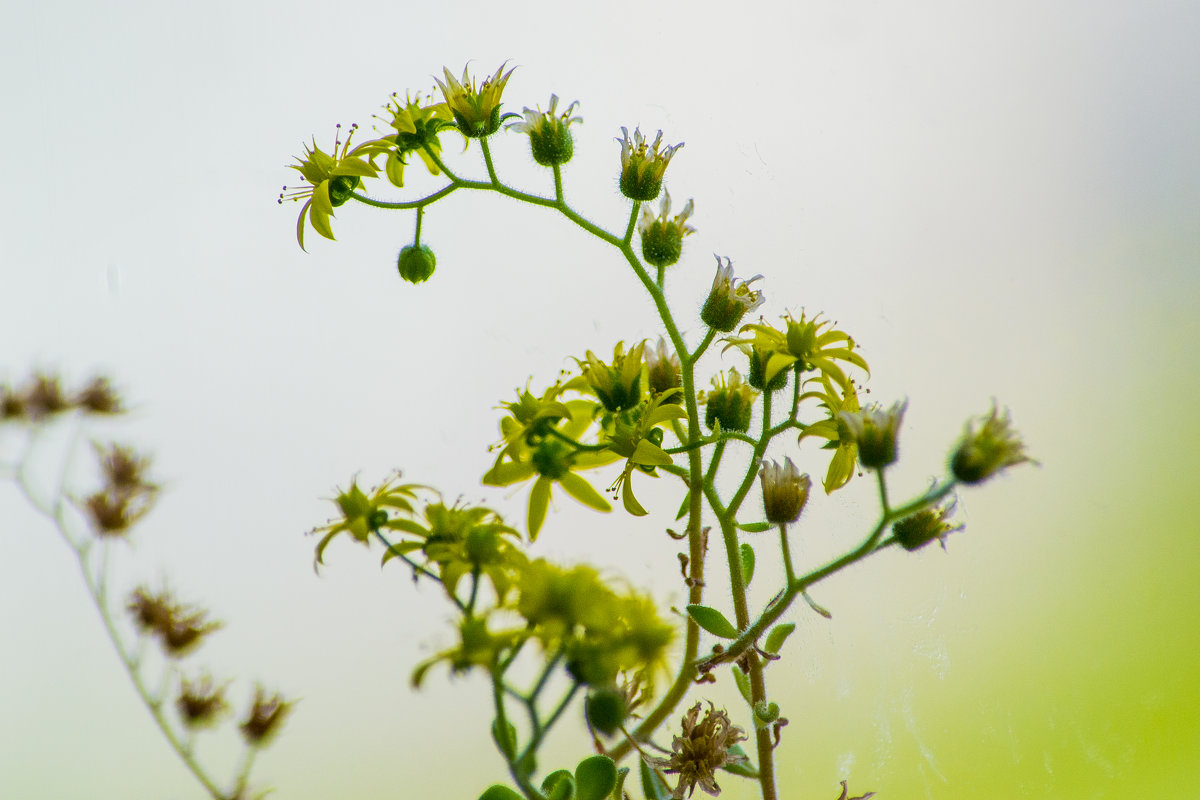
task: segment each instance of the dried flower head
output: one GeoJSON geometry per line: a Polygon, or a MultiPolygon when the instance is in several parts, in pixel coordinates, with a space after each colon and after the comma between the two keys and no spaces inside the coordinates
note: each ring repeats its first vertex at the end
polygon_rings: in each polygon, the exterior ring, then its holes
{"type": "Polygon", "coordinates": [[[686,795],[690,797],[697,785],[710,795],[717,796],[721,791],[714,777],[717,769],[747,761],[746,755],[730,751],[732,747],[748,737],[741,728],[732,724],[725,710],[717,711],[710,701],[710,708],[705,713],[703,719],[698,719],[702,704],[698,703],[690,709],[682,720],[682,735],[673,738],[673,753],[669,759],[650,759],[652,766],[665,768],[666,772],[679,774],[679,781],[672,796],[678,800],[686,795]]]}
{"type": "Polygon", "coordinates": [[[152,493],[139,492],[135,493],[107,489],[90,495],[83,502],[83,508],[89,517],[96,534],[102,537],[120,537],[135,523],[150,510],[152,493]]]}
{"type": "Polygon", "coordinates": [[[97,444],[93,445],[100,463],[107,488],[116,493],[136,493],[156,490],[157,486],[146,480],[145,473],[149,465],[149,459],[138,455],[129,447],[111,443],[105,446],[97,444]]]}
{"type": "Polygon", "coordinates": [[[121,401],[107,378],[99,376],[95,378],[76,395],[74,404],[83,411],[94,414],[117,414],[124,411],[121,401]]]}
{"type": "Polygon", "coordinates": [[[23,418],[27,412],[25,400],[20,394],[7,385],[1,385],[0,390],[0,420],[13,420],[23,418]]]}
{"type": "Polygon", "coordinates": [[[1008,467],[1032,461],[1025,452],[1025,445],[1011,424],[1007,410],[1001,413],[994,403],[993,408],[977,429],[974,421],[968,422],[963,438],[951,459],[951,469],[956,479],[967,484],[979,484],[1008,467]]]}
{"type": "Polygon", "coordinates": [[[56,376],[37,374],[25,394],[24,401],[28,415],[34,419],[59,413],[68,409],[70,404],[62,389],[60,379],[56,376]]]}
{"type": "Polygon", "coordinates": [[[239,728],[248,743],[253,746],[264,746],[276,733],[295,702],[285,702],[278,693],[269,698],[260,684],[255,690],[254,701],[248,717],[239,728]]]}
{"type": "Polygon", "coordinates": [[[207,611],[176,606],[172,610],[166,626],[159,631],[164,651],[168,656],[177,658],[186,655],[198,647],[202,639],[222,626],[219,621],[206,621],[207,611]]]}
{"type": "Polygon", "coordinates": [[[224,698],[224,686],[215,686],[210,676],[205,675],[193,682],[186,679],[181,679],[181,686],[176,705],[182,720],[187,727],[193,729],[213,726],[228,708],[224,698]]]}
{"type": "Polygon", "coordinates": [[[126,607],[139,630],[145,633],[160,634],[170,627],[175,607],[174,600],[166,590],[153,595],[144,587],[139,587],[134,590],[126,607]]]}

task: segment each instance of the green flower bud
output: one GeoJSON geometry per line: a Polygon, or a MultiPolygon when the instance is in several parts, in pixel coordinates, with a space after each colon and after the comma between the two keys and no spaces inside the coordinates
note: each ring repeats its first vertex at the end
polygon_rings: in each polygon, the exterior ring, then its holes
{"type": "Polygon", "coordinates": [[[485,525],[471,528],[466,537],[465,546],[466,557],[474,564],[479,565],[495,563],[500,557],[500,535],[494,527],[485,525]]]}
{"type": "Polygon", "coordinates": [[[786,457],[784,466],[772,461],[764,461],[760,475],[765,514],[768,521],[775,524],[785,524],[793,522],[798,518],[808,499],[811,482],[807,474],[801,475],[791,459],[786,457]]]}
{"type": "Polygon", "coordinates": [[[713,379],[713,390],[700,398],[706,407],[705,422],[710,430],[715,429],[719,422],[721,430],[743,432],[749,429],[753,405],[757,393],[744,383],[736,369],[730,369],[728,381],[721,374],[713,379]]]}
{"type": "Polygon", "coordinates": [[[732,261],[726,257],[724,266],[717,255],[718,268],[709,296],[702,307],[700,315],[702,321],[711,328],[723,332],[733,331],[746,313],[760,307],[765,300],[765,296],[759,291],[750,288],[750,284],[761,279],[762,275],[757,275],[746,281],[733,278],[732,261]]]}
{"type": "Polygon", "coordinates": [[[858,446],[858,462],[865,468],[879,470],[895,462],[897,458],[897,434],[907,403],[896,403],[887,411],[881,410],[876,404],[856,412],[841,411],[839,415],[840,420],[845,423],[845,430],[851,440],[858,446]]]}
{"type": "Polygon", "coordinates": [[[974,428],[974,423],[968,422],[963,439],[951,459],[951,469],[956,479],[967,484],[981,483],[1007,467],[1032,461],[1024,452],[1024,444],[1011,426],[1007,411],[1001,416],[994,404],[993,409],[977,432],[974,428]]]}
{"type": "Polygon", "coordinates": [[[662,130],[650,146],[637,128],[631,140],[628,129],[622,126],[623,138],[615,140],[622,144],[621,158],[622,168],[619,183],[620,190],[628,198],[639,201],[651,201],[657,197],[661,189],[663,175],[675,151],[682,147],[682,143],[661,149],[662,130]]]}
{"type": "Polygon", "coordinates": [[[612,688],[595,690],[589,694],[585,702],[585,711],[588,721],[592,728],[607,736],[611,736],[616,733],[624,722],[628,715],[624,693],[612,688]]]}
{"type": "Polygon", "coordinates": [[[436,259],[430,248],[424,245],[407,245],[400,251],[397,264],[399,273],[405,281],[416,284],[426,281],[435,272],[436,259]]]}
{"type": "Polygon", "coordinates": [[[641,238],[643,259],[649,264],[661,268],[677,263],[682,253],[682,240],[685,235],[692,233],[694,229],[686,225],[686,221],[693,211],[693,201],[689,200],[681,213],[673,218],[669,217],[671,202],[669,192],[664,190],[659,216],[655,216],[648,206],[643,206],[639,227],[641,238]]]}
{"type": "Polygon", "coordinates": [[[579,117],[570,116],[578,105],[578,101],[573,102],[561,115],[557,114],[558,95],[551,94],[549,110],[544,112],[527,108],[523,109],[524,121],[508,124],[507,129],[525,133],[530,136],[531,154],[537,164],[548,167],[567,163],[573,155],[573,141],[569,128],[570,124],[583,121],[579,117]]]}

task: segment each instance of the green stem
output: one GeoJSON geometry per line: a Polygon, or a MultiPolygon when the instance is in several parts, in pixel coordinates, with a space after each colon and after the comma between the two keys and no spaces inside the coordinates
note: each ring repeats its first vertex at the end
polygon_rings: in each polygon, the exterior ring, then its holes
{"type": "MultiPolygon", "coordinates": [[[[528,778],[518,766],[524,760],[524,753],[520,758],[502,751],[511,776],[517,785],[528,800],[545,800],[544,796],[531,784],[528,778]]],[[[508,719],[503,697],[503,677],[498,665],[492,669],[493,700],[496,716],[496,729],[507,734],[510,724],[508,719]]]]}
{"type": "Polygon", "coordinates": [[[416,211],[416,218],[414,240],[414,248],[420,248],[420,237],[424,210],[424,206],[419,206],[416,211]]]}

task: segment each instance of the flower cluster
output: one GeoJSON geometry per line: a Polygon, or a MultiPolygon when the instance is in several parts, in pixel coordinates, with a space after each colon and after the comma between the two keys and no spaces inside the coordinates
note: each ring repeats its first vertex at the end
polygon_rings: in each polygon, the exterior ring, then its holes
{"type": "Polygon", "coordinates": [[[124,410],[120,399],[106,377],[96,377],[77,391],[70,393],[64,390],[60,378],[52,374],[36,373],[23,388],[15,388],[0,383],[0,422],[41,422],[74,409],[86,414],[101,415],[119,414],[124,410]]]}

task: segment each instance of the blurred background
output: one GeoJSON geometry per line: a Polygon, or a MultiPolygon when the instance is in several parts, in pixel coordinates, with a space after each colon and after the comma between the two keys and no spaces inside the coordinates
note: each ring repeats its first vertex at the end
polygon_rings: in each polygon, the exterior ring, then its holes
{"type": "MultiPolygon", "coordinates": [[[[487,75],[509,58],[506,110],[581,99],[575,158],[563,171],[568,200],[606,228],[622,228],[629,208],[616,189],[621,125],[685,142],[666,174],[673,199],[697,201],[683,261],[669,270],[668,292],[693,341],[718,252],[744,275],[765,274],[766,315],[822,311],[856,337],[872,366],[871,399],[909,401],[892,494],[917,493],[939,473],[967,418],[1006,405],[1040,467],[1021,467],[959,499],[966,531],[916,555],[888,552],[815,588],[832,621],[795,608],[798,630],[768,674],[789,723],[779,752],[781,797],[832,800],[842,779],[881,798],[1200,797],[1200,596],[1196,480],[1200,264],[1200,7],[1184,0],[1027,2],[567,3],[101,3],[9,1],[0,13],[4,186],[0,199],[0,381],[15,383],[41,368],[76,384],[98,372],[111,376],[135,410],[92,431],[152,453],[162,501],[113,559],[116,587],[164,581],[226,622],[193,662],[231,680],[239,708],[257,679],[301,701],[281,737],[260,757],[254,778],[289,800],[332,797],[473,797],[505,774],[486,732],[487,686],[434,671],[419,694],[407,686],[412,665],[454,641],[446,604],[349,541],[332,545],[319,578],[305,531],[329,518],[338,485],[376,483],[390,471],[520,515],[526,494],[485,491],[478,483],[498,434],[496,405],[529,380],[541,388],[576,356],[659,334],[655,312],[615,253],[549,212],[462,191],[427,212],[421,239],[437,252],[438,272],[421,287],[399,281],[394,256],[412,238],[412,215],[350,204],[337,211],[335,244],[310,233],[307,254],[295,244],[296,205],[274,203],[303,141],[331,147],[335,123],[370,125],[390,93],[430,89],[442,66],[487,75]]],[[[0,494],[0,795],[9,798],[203,798],[136,700],[61,539],[6,483],[0,494]]],[[[569,561],[592,560],[670,605],[685,602],[673,543],[662,533],[679,498],[643,479],[650,518],[592,515],[563,500],[534,551],[569,561]]],[[[815,566],[859,541],[877,513],[872,482],[858,479],[832,497],[816,496],[795,536],[802,564],[815,566]]],[[[502,134],[494,146],[501,174],[529,191],[553,191],[520,135],[502,134]]],[[[200,757],[233,770],[237,738],[231,727],[199,740],[200,757]]],[[[545,767],[573,765],[588,748],[578,732],[546,751],[545,767]]],[[[461,175],[483,175],[477,152],[442,138],[461,175]]],[[[778,452],[823,475],[825,455],[787,441],[778,452]]],[[[776,569],[762,565],[755,600],[769,600],[776,569]]],[[[751,798],[753,787],[728,777],[725,796],[751,798]]],[[[414,190],[437,185],[411,166],[414,190]]],[[[738,363],[714,353],[705,371],[738,363]]],[[[736,707],[728,686],[710,695],[736,707]]],[[[50,437],[47,478],[60,440],[50,437]]]]}

